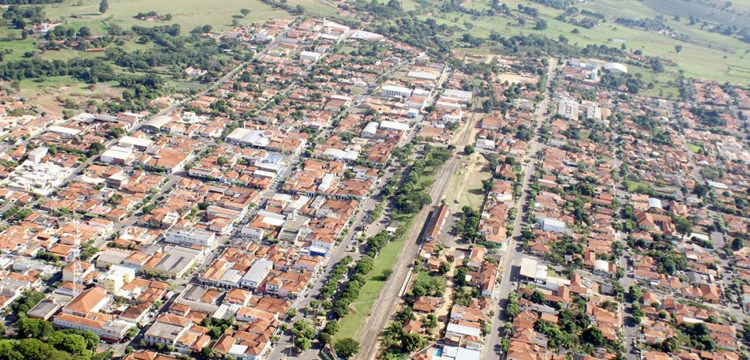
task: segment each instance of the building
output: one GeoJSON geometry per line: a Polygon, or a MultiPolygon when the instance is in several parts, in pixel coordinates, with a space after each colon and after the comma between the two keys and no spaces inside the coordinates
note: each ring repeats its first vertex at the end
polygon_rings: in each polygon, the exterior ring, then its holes
{"type": "Polygon", "coordinates": [[[100,287],[95,287],[82,292],[63,308],[62,312],[68,314],[83,317],[91,313],[96,313],[103,309],[111,301],[111,297],[107,295],[104,288],[100,287]]]}
{"type": "Polygon", "coordinates": [[[97,313],[91,313],[84,316],[79,316],[63,313],[56,316],[53,321],[53,325],[58,328],[79,330],[86,331],[91,331],[98,335],[101,339],[108,341],[117,342],[123,338],[129,329],[135,326],[134,324],[126,321],[117,319],[105,314],[97,313]]]}
{"type": "Polygon", "coordinates": [[[143,340],[150,345],[154,345],[161,344],[165,346],[176,346],[179,339],[189,330],[193,323],[189,318],[166,313],[164,313],[159,316],[151,327],[147,330],[143,336],[143,340]]]}
{"type": "Polygon", "coordinates": [[[554,219],[550,218],[546,218],[541,221],[540,225],[542,230],[551,232],[560,233],[566,233],[566,225],[564,222],[554,219]]]}
{"type": "Polygon", "coordinates": [[[627,67],[626,65],[619,63],[608,63],[603,66],[604,71],[605,71],[609,73],[619,74],[623,74],[628,72],[627,67]]]}
{"type": "Polygon", "coordinates": [[[534,282],[536,278],[536,273],[538,262],[534,259],[523,257],[520,268],[520,272],[519,274],[522,281],[534,282]]]}
{"type": "Polygon", "coordinates": [[[126,165],[130,163],[134,157],[133,152],[131,148],[118,146],[113,146],[102,153],[99,160],[102,162],[115,165],[126,165]]]}
{"type": "Polygon", "coordinates": [[[273,268],[273,262],[265,259],[257,259],[253,264],[246,274],[241,278],[240,284],[243,288],[256,289],[262,282],[267,276],[273,268]]]}
{"type": "Polygon", "coordinates": [[[266,136],[265,132],[258,130],[254,130],[243,128],[238,128],[233,131],[226,137],[227,141],[236,145],[246,145],[258,148],[263,148],[267,147],[270,143],[270,138],[266,136]]]}
{"type": "Polygon", "coordinates": [[[557,113],[559,115],[566,119],[571,120],[579,120],[579,105],[577,101],[567,99],[563,99],[558,102],[557,113]]]}
{"type": "Polygon", "coordinates": [[[411,95],[412,91],[405,87],[393,85],[384,85],[381,89],[381,96],[388,97],[400,97],[406,99],[411,95]]]}
{"type": "Polygon", "coordinates": [[[190,229],[179,227],[170,230],[165,233],[164,236],[165,241],[171,243],[186,246],[199,246],[213,248],[216,242],[216,236],[214,232],[197,229],[190,229]]]}
{"type": "Polygon", "coordinates": [[[449,211],[448,206],[444,204],[442,204],[435,209],[431,218],[430,224],[425,234],[425,241],[438,241],[440,231],[448,215],[449,211]]]}
{"type": "Polygon", "coordinates": [[[119,290],[126,284],[132,282],[135,277],[135,269],[123,266],[115,265],[110,267],[109,271],[102,276],[99,281],[99,285],[105,289],[108,293],[116,295],[119,290]]]}
{"type": "Polygon", "coordinates": [[[307,51],[303,51],[301,52],[300,53],[300,60],[304,61],[317,62],[323,55],[323,54],[316,52],[307,51]]]}
{"type": "Polygon", "coordinates": [[[601,108],[595,102],[589,101],[583,101],[580,107],[582,108],[585,119],[592,119],[597,121],[601,121],[602,117],[601,108]]]}
{"type": "Polygon", "coordinates": [[[446,97],[457,99],[458,101],[466,103],[471,101],[472,99],[473,93],[469,91],[458,90],[452,89],[448,89],[443,92],[443,96],[446,97]]]}
{"type": "Polygon", "coordinates": [[[141,129],[148,132],[158,132],[162,130],[165,126],[173,121],[172,117],[167,116],[163,116],[155,116],[142,124],[141,129]]]}

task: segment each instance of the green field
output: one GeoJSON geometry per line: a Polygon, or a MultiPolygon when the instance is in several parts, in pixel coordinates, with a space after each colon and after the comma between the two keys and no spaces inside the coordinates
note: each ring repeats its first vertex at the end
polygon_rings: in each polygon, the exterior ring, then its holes
{"type": "MultiPolygon", "coordinates": [[[[383,270],[392,269],[398,255],[404,243],[404,235],[395,238],[383,248],[381,252],[374,261],[374,266],[372,271],[365,276],[366,281],[360,292],[359,296],[352,304],[353,310],[345,317],[339,321],[340,329],[338,333],[338,337],[349,337],[356,338],[360,330],[363,326],[370,310],[374,302],[378,297],[385,283],[382,274],[383,270]]],[[[402,222],[399,226],[409,230],[412,223],[410,219],[402,222]]]]}
{"type": "Polygon", "coordinates": [[[275,9],[257,0],[215,0],[211,1],[195,0],[109,0],[110,8],[107,13],[103,15],[98,12],[99,0],[68,0],[58,4],[45,5],[46,14],[49,19],[75,26],[87,26],[95,33],[104,33],[109,26],[115,24],[124,28],[129,28],[134,25],[151,26],[162,24],[179,23],[184,33],[196,27],[208,24],[212,26],[214,31],[222,31],[232,28],[233,15],[240,15],[240,9],[246,8],[251,10],[247,17],[238,19],[239,24],[248,24],[275,18],[287,18],[291,15],[280,9],[275,9]],[[174,17],[169,21],[141,21],[134,18],[137,13],[155,11],[161,15],[170,14],[174,17]]]}
{"type": "Polygon", "coordinates": [[[493,177],[486,169],[487,161],[481,154],[475,154],[470,157],[462,155],[461,160],[467,162],[467,165],[473,169],[468,171],[465,169],[455,174],[452,180],[445,199],[451,211],[455,213],[460,212],[464,206],[469,206],[475,209],[479,209],[483,203],[484,199],[484,193],[482,187],[482,181],[493,177]],[[470,158],[474,160],[473,167],[470,162],[470,158]],[[458,196],[459,202],[454,202],[458,196]]]}
{"type": "MultiPolygon", "coordinates": [[[[499,15],[491,16],[477,16],[456,12],[444,13],[436,11],[422,13],[418,17],[423,20],[434,18],[437,23],[460,27],[464,29],[455,35],[458,40],[466,31],[477,37],[488,37],[493,31],[505,36],[525,34],[540,34],[556,40],[561,34],[568,39],[570,44],[576,44],[582,47],[588,44],[605,45],[612,47],[620,47],[622,40],[629,51],[640,50],[646,55],[661,57],[675,62],[684,71],[687,76],[713,79],[722,82],[750,84],[750,45],[735,38],[703,30],[697,25],[689,25],[686,16],[677,21],[669,17],[665,22],[675,33],[689,37],[689,42],[678,40],[666,34],[625,27],[614,22],[615,17],[626,17],[635,19],[652,18],[658,14],[655,10],[636,0],[596,0],[574,5],[580,9],[586,9],[602,13],[607,16],[607,21],[591,29],[587,29],[554,19],[565,11],[546,7],[532,2],[515,0],[506,3],[510,8],[515,10],[519,4],[536,8],[539,13],[539,17],[547,22],[547,30],[534,30],[535,20],[528,20],[524,26],[519,26],[517,20],[499,15]],[[682,50],[679,54],[675,50],[675,45],[682,45],[682,50]],[[578,34],[572,33],[573,29],[578,29],[578,34]]],[[[490,1],[486,0],[471,1],[469,8],[480,10],[488,10],[490,1]]],[[[671,89],[661,88],[666,97],[675,92],[671,89]]],[[[649,95],[658,95],[659,89],[657,88],[649,95]]],[[[667,69],[676,73],[676,68],[667,69]]]]}
{"type": "Polygon", "coordinates": [[[702,151],[702,146],[697,144],[690,143],[686,145],[691,152],[698,153],[701,149],[702,151]]]}

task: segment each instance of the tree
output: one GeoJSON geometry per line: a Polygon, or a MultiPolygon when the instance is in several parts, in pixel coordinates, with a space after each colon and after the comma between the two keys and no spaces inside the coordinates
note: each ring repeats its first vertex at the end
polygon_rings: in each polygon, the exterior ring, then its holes
{"type": "Polygon", "coordinates": [[[337,355],[344,358],[349,358],[359,353],[360,349],[360,344],[355,340],[351,338],[344,338],[337,341],[334,346],[334,349],[337,355]]]}
{"type": "Polygon", "coordinates": [[[318,339],[321,344],[324,345],[330,344],[332,340],[332,335],[325,332],[322,332],[318,334],[318,339]]]}
{"type": "Polygon", "coordinates": [[[675,337],[669,337],[662,341],[661,345],[662,351],[669,353],[673,353],[677,348],[678,345],[677,340],[675,337]]]}
{"type": "Polygon", "coordinates": [[[240,10],[240,12],[243,16],[247,16],[250,12],[250,10],[246,8],[244,8],[240,10]]]}
{"type": "Polygon", "coordinates": [[[469,155],[474,153],[475,151],[475,150],[474,146],[470,145],[466,145],[464,149],[465,154],[469,155]]]}
{"type": "Polygon", "coordinates": [[[384,269],[382,272],[382,277],[384,281],[389,279],[393,272],[393,270],[391,269],[384,269]]]}
{"type": "Polygon", "coordinates": [[[598,327],[592,326],[583,331],[582,336],[582,340],[595,346],[599,346],[604,343],[604,339],[602,331],[598,327]]]}
{"type": "Polygon", "coordinates": [[[731,245],[733,251],[738,251],[744,247],[744,241],[740,238],[734,238],[731,245]]]}
{"type": "Polygon", "coordinates": [[[674,220],[675,224],[675,229],[680,233],[686,235],[691,233],[693,225],[691,221],[685,218],[676,216],[674,220]]]}
{"type": "Polygon", "coordinates": [[[404,333],[402,337],[402,347],[406,352],[410,353],[423,347],[424,345],[424,340],[419,334],[413,333],[404,333]]]}
{"type": "Polygon", "coordinates": [[[126,331],[125,336],[126,339],[132,339],[136,337],[139,332],[139,329],[136,327],[131,327],[126,331]]]}
{"type": "Polygon", "coordinates": [[[534,30],[546,30],[548,26],[546,21],[541,19],[538,19],[534,27],[534,30]]]}
{"type": "Polygon", "coordinates": [[[545,298],[543,293],[537,289],[535,289],[531,296],[530,300],[535,303],[540,304],[544,303],[545,298]]]}
{"type": "Polygon", "coordinates": [[[109,5],[108,0],[102,0],[100,3],[99,8],[99,12],[103,14],[104,14],[108,11],[109,7],[109,5]]]}
{"type": "Polygon", "coordinates": [[[676,53],[680,53],[683,47],[682,45],[675,45],[675,49],[676,53]]]}
{"type": "Polygon", "coordinates": [[[312,345],[310,340],[308,338],[304,337],[297,337],[294,342],[294,346],[297,350],[301,351],[305,351],[311,348],[312,345]]]}

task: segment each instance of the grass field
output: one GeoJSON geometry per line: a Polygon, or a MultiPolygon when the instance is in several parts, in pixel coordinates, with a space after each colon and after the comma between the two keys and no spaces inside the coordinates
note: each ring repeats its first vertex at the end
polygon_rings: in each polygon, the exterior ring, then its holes
{"type": "Polygon", "coordinates": [[[627,188],[629,192],[633,192],[634,191],[640,187],[644,187],[647,188],[651,186],[648,183],[640,181],[629,181],[628,184],[627,188]]]}
{"type": "MultiPolygon", "coordinates": [[[[519,26],[516,20],[500,16],[481,16],[477,17],[457,12],[448,13],[432,12],[419,15],[420,19],[435,18],[439,24],[456,25],[475,36],[488,37],[493,31],[505,36],[537,33],[555,39],[562,35],[569,39],[569,43],[581,46],[592,44],[619,47],[620,43],[612,41],[614,39],[623,40],[629,50],[639,49],[646,55],[662,57],[674,61],[688,76],[713,79],[722,82],[750,84],[750,45],[734,38],[703,30],[697,25],[689,25],[686,16],[677,22],[670,17],[665,21],[675,32],[689,37],[690,42],[680,41],[670,36],[652,31],[628,28],[614,23],[614,17],[645,18],[653,18],[658,12],[641,2],[634,0],[596,0],[575,5],[580,9],[589,9],[607,15],[607,21],[592,29],[581,28],[555,19],[562,11],[526,1],[512,0],[506,3],[513,10],[520,4],[537,8],[541,18],[547,22],[548,28],[542,31],[533,30],[536,21],[530,20],[523,26],[519,26]],[[679,54],[675,50],[675,44],[684,46],[679,54]],[[466,26],[467,22],[473,25],[471,29],[466,26]],[[573,29],[578,29],[578,34],[572,33],[573,29]]],[[[472,1],[470,7],[480,10],[488,10],[489,0],[472,1]]],[[[666,96],[675,93],[673,89],[660,85],[650,95],[658,95],[659,90],[666,96]]],[[[464,32],[459,32],[457,39],[462,36],[464,32]]],[[[676,68],[670,70],[676,73],[676,68]]]]}
{"type": "Polygon", "coordinates": [[[52,20],[76,26],[86,25],[95,33],[103,34],[112,23],[128,29],[133,25],[150,26],[161,24],[180,24],[183,32],[187,32],[196,27],[208,24],[212,26],[214,31],[222,31],[232,28],[233,15],[240,15],[240,9],[247,8],[250,12],[247,17],[238,19],[240,24],[248,24],[269,19],[291,17],[288,13],[280,9],[275,9],[257,0],[214,0],[210,1],[196,0],[109,0],[110,8],[108,12],[103,15],[98,12],[100,0],[65,1],[59,4],[45,5],[47,17],[52,20]],[[155,11],[161,15],[169,13],[174,17],[169,21],[151,22],[141,21],[134,18],[137,13],[155,11]]]}
{"type": "MultiPolygon", "coordinates": [[[[369,274],[365,276],[366,281],[360,292],[359,296],[352,304],[353,310],[345,317],[339,321],[340,329],[336,336],[341,337],[349,337],[356,338],[360,330],[364,325],[365,321],[374,302],[377,298],[386,281],[382,277],[382,270],[391,269],[405,241],[404,236],[395,238],[383,248],[381,252],[375,260],[373,269],[369,274]]],[[[399,226],[407,229],[411,227],[412,221],[410,219],[401,222],[399,226]]]]}
{"type": "Polygon", "coordinates": [[[491,174],[484,170],[488,162],[481,154],[476,153],[469,156],[464,156],[460,159],[467,162],[466,169],[454,175],[446,197],[446,202],[453,213],[460,212],[464,205],[477,209],[481,206],[484,200],[484,196],[482,188],[482,181],[491,178],[491,174]],[[458,196],[459,202],[454,202],[458,196]]]}

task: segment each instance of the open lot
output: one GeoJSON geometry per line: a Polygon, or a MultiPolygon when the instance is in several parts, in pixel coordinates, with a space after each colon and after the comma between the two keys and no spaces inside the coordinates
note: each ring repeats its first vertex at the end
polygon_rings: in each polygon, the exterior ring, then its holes
{"type": "Polygon", "coordinates": [[[450,187],[445,199],[452,213],[459,213],[464,206],[469,206],[473,208],[478,208],[482,205],[484,198],[482,187],[482,181],[491,178],[491,174],[486,170],[487,160],[480,153],[475,153],[469,156],[462,156],[461,161],[467,166],[461,166],[459,172],[453,175],[450,187]],[[458,202],[454,201],[458,198],[458,202]]]}

